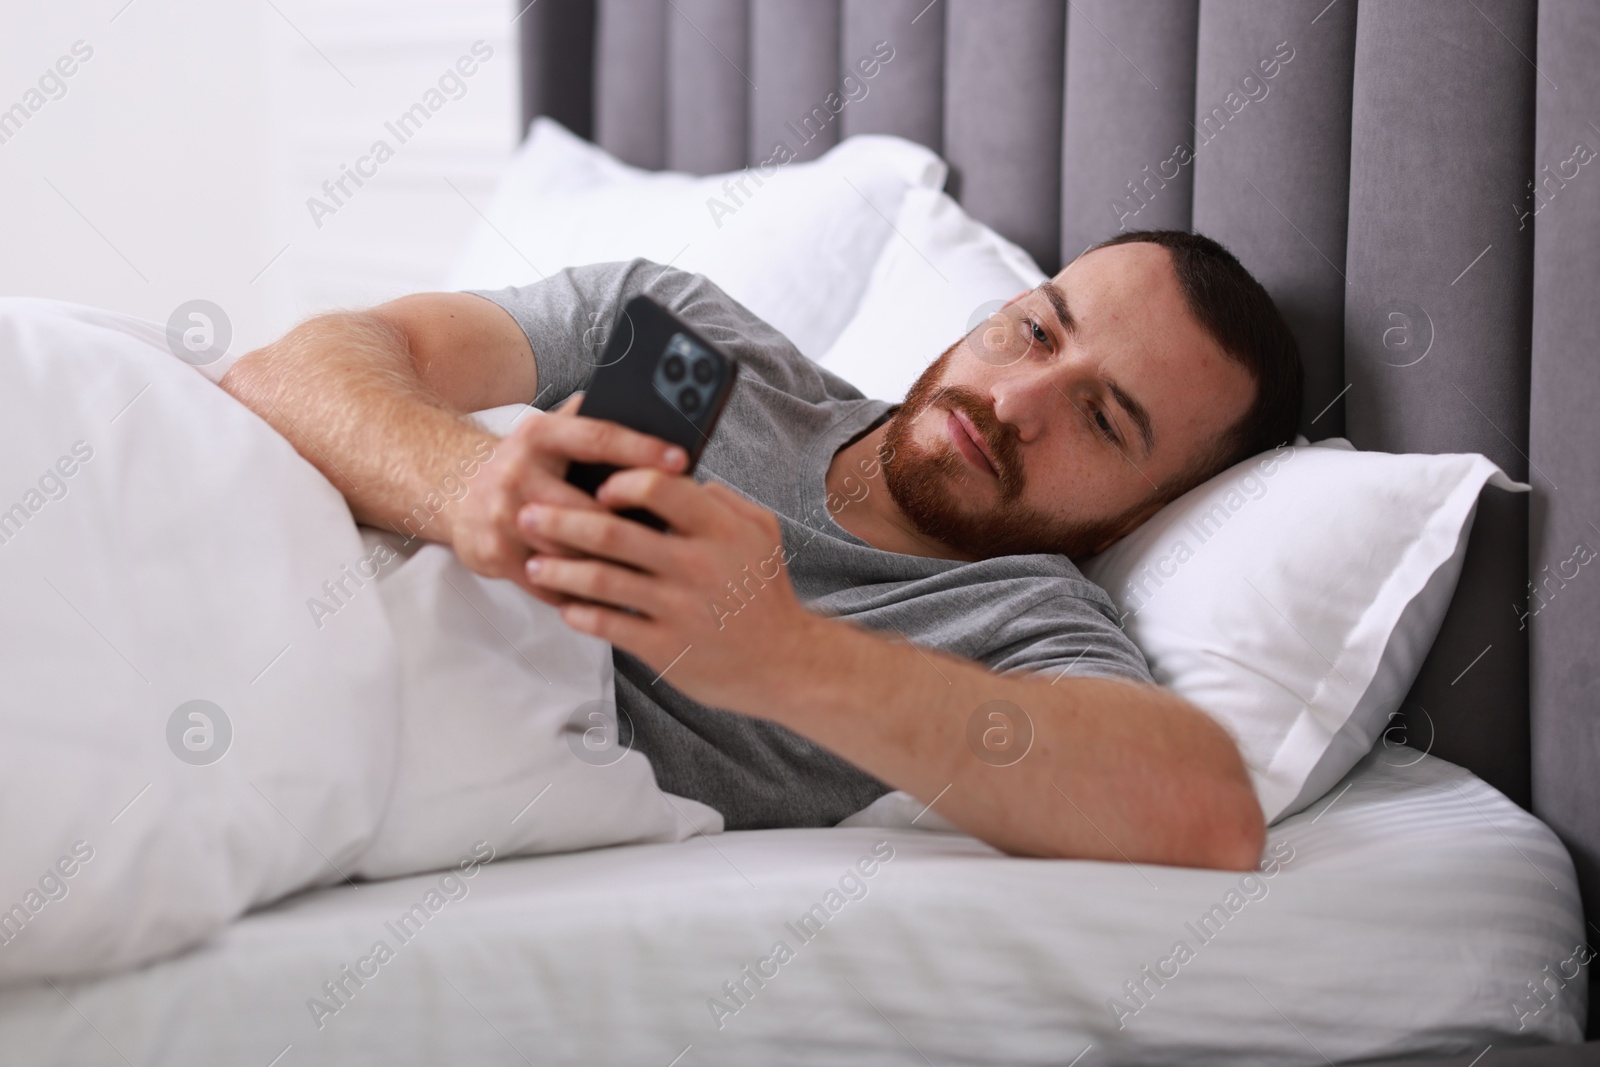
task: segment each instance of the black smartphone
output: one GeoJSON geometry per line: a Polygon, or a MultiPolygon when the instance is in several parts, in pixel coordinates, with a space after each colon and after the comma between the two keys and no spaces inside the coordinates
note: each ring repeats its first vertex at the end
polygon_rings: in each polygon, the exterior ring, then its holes
{"type": "MultiPolygon", "coordinates": [[[[607,337],[600,362],[591,376],[577,414],[590,418],[605,419],[683,447],[689,459],[685,473],[692,473],[712,434],[738,374],[738,362],[652,299],[639,295],[628,302],[607,337]]],[[[606,478],[620,468],[611,465],[575,462],[569,465],[566,481],[593,495],[606,478]]],[[[667,524],[645,509],[628,509],[618,514],[664,531],[667,524]]]]}

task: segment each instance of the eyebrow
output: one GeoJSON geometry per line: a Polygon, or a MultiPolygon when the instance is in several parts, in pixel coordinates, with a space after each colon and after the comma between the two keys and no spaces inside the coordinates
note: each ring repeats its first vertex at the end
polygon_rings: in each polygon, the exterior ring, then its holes
{"type": "Polygon", "coordinates": [[[1136,425],[1142,438],[1144,446],[1144,453],[1147,458],[1153,450],[1155,439],[1151,420],[1146,408],[1130,395],[1115,381],[1108,378],[1106,384],[1108,390],[1136,425]]]}
{"type": "Polygon", "coordinates": [[[1078,324],[1071,311],[1063,291],[1052,279],[1048,279],[1038,286],[1039,291],[1045,295],[1061,326],[1069,334],[1077,334],[1078,324]]]}

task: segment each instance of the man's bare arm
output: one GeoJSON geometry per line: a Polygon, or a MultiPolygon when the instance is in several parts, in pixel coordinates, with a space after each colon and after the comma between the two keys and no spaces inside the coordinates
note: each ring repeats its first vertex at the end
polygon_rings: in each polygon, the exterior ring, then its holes
{"type": "MultiPolygon", "coordinates": [[[[431,294],[404,298],[368,311],[325,315],[303,322],[279,341],[243,356],[224,376],[219,384],[276,428],[343,493],[358,521],[402,531],[408,515],[490,436],[462,418],[462,413],[533,398],[537,380],[531,348],[512,318],[485,300],[464,294],[431,294]]],[[[447,541],[447,528],[439,525],[421,536],[447,541]]]]}
{"type": "Polygon", "coordinates": [[[402,298],[368,311],[325,315],[302,323],[279,341],[245,355],[222,377],[221,386],[272,425],[343,493],[357,521],[452,545],[468,567],[485,576],[509,578],[552,603],[561,599],[529,585],[521,565],[533,546],[558,551],[552,544],[533,545],[515,530],[516,509],[533,500],[591,509],[599,505],[561,479],[569,459],[682,470],[683,457],[658,440],[604,422],[572,416],[570,403],[558,416],[525,418],[502,440],[466,420],[464,413],[534,399],[538,385],[534,354],[516,320],[492,302],[466,294],[423,294],[402,298]],[[473,470],[464,494],[449,500],[445,488],[459,483],[464,470],[473,470]]]}
{"type": "Polygon", "coordinates": [[[897,643],[833,620],[817,618],[782,669],[769,674],[761,697],[748,697],[739,708],[786,725],[895,786],[933,804],[949,820],[1009,853],[1245,870],[1258,864],[1265,834],[1261,812],[1235,745],[1219,726],[1183,699],[1157,686],[1067,675],[1054,682],[1036,676],[996,675],[971,662],[897,643]],[[970,727],[975,716],[983,729],[994,725],[981,710],[1000,707],[1012,732],[1033,731],[1032,745],[1016,763],[998,767],[979,758],[970,727]]]}
{"type": "Polygon", "coordinates": [[[568,625],[614,642],[662,672],[664,680],[702,703],[778,722],[930,804],[956,824],[998,847],[1016,854],[1242,869],[1256,866],[1264,838],[1262,814],[1236,747],[1223,729],[1187,702],[1158,686],[1067,676],[1056,681],[991,673],[980,665],[901,642],[805,610],[788,584],[779,523],[772,513],[723,486],[636,469],[611,476],[598,495],[609,507],[644,506],[672,524],[672,537],[604,512],[530,506],[519,516],[523,531],[570,546],[588,558],[536,556],[528,563],[536,585],[596,601],[563,607],[568,625]],[[1011,766],[991,766],[968,741],[969,724],[984,704],[999,700],[1015,706],[1030,720],[1035,737],[1026,755],[1011,766]],[[732,605],[727,589],[744,590],[732,605]]]}

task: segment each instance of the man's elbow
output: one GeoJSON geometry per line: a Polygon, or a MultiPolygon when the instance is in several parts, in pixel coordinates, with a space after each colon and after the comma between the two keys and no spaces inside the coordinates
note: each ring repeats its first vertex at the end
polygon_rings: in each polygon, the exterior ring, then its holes
{"type": "Polygon", "coordinates": [[[1223,870],[1248,871],[1258,868],[1266,839],[1266,826],[1259,803],[1248,781],[1222,783],[1215,787],[1217,794],[1208,807],[1210,816],[1203,827],[1198,828],[1201,852],[1195,865],[1223,870]]]}
{"type": "Polygon", "coordinates": [[[1182,768],[1174,768],[1176,780],[1185,783],[1171,795],[1178,808],[1168,814],[1189,844],[1174,843],[1185,856],[1184,865],[1226,870],[1249,871],[1258,867],[1266,839],[1266,824],[1246,764],[1235,740],[1222,726],[1185,700],[1181,718],[1190,729],[1179,734],[1182,768]]]}
{"type": "Polygon", "coordinates": [[[1241,753],[1233,739],[1219,726],[1196,710],[1192,721],[1201,728],[1193,752],[1200,758],[1185,762],[1184,786],[1174,792],[1178,810],[1170,815],[1190,845],[1185,865],[1226,870],[1248,871],[1257,868],[1266,842],[1266,827],[1263,813],[1241,753]]]}

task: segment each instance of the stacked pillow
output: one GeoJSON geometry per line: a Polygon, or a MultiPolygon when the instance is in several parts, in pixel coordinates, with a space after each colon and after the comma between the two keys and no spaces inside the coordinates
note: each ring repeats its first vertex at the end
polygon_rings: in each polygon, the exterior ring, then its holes
{"type": "Polygon", "coordinates": [[[1046,277],[1027,253],[966,214],[950,197],[936,189],[908,190],[895,223],[895,233],[874,265],[859,308],[819,363],[854,384],[868,397],[898,402],[927,365],[1010,298],[1039,285],[1046,277]]]}
{"type": "Polygon", "coordinates": [[[810,358],[824,354],[852,315],[909,190],[940,188],[948,168],[931,150],[895,136],[852,137],[813,162],[763,166],[707,177],[643,170],[623,163],[547,118],[538,118],[502,178],[495,196],[448,280],[451,289],[491,289],[530,283],[567,266],[642,257],[703,274],[788,336],[810,358]]]}

